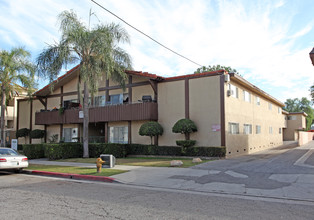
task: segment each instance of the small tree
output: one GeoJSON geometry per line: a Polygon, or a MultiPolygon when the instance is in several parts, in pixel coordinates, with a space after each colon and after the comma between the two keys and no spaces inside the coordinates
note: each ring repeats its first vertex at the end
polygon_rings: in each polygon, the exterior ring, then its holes
{"type": "Polygon", "coordinates": [[[147,122],[142,125],[139,130],[139,135],[144,136],[149,136],[151,139],[151,146],[152,144],[152,137],[162,135],[163,133],[163,129],[161,125],[157,122],[153,121],[149,121],[151,122],[147,122]]]}
{"type": "Polygon", "coordinates": [[[30,132],[30,138],[35,139],[40,139],[44,137],[45,136],[45,132],[44,130],[36,129],[31,131],[30,132]]]}
{"type": "Polygon", "coordinates": [[[25,139],[25,144],[26,142],[26,137],[29,135],[30,131],[28,128],[23,128],[16,131],[16,138],[18,139],[20,137],[24,137],[25,139]]]}
{"type": "Polygon", "coordinates": [[[182,119],[178,121],[177,121],[173,127],[172,130],[173,133],[178,133],[185,134],[185,139],[188,140],[190,139],[190,133],[196,132],[197,130],[197,128],[195,124],[192,120],[188,119],[182,119]]]}

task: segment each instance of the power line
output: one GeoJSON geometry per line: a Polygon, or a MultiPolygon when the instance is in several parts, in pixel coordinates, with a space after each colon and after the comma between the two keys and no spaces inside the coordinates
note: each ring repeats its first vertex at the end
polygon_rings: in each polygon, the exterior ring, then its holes
{"type": "Polygon", "coordinates": [[[153,41],[163,47],[177,55],[197,65],[201,67],[204,65],[201,65],[182,55],[169,48],[156,40],[151,37],[138,29],[133,26],[118,16],[101,5],[95,1],[94,0],[90,0],[94,3],[111,14],[129,26],[139,32],[153,41]]]}

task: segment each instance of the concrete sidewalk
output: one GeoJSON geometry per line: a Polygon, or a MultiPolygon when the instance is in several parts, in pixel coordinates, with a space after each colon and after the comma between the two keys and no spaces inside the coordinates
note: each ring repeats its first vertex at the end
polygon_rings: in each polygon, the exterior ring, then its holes
{"type": "MultiPolygon", "coordinates": [[[[129,170],[129,172],[111,176],[115,181],[126,184],[174,189],[179,189],[203,192],[210,192],[230,194],[280,198],[302,200],[314,201],[314,140],[306,145],[298,147],[290,143],[280,147],[263,151],[257,153],[224,160],[218,160],[202,164],[189,168],[173,168],[151,167],[127,166],[116,165],[113,169],[129,170]]],[[[66,166],[95,167],[95,164],[72,163],[64,162],[58,162],[43,160],[30,160],[31,164],[61,165],[66,166]]]]}
{"type": "MultiPolygon", "coordinates": [[[[43,159],[35,159],[29,160],[30,165],[31,164],[48,165],[66,166],[81,167],[91,168],[95,168],[96,170],[96,163],[85,163],[67,162],[62,162],[50,161],[46,158],[41,158],[43,159]]],[[[134,170],[142,167],[138,166],[130,166],[120,165],[116,165],[112,168],[105,168],[107,169],[111,169],[128,170],[134,170]]]]}

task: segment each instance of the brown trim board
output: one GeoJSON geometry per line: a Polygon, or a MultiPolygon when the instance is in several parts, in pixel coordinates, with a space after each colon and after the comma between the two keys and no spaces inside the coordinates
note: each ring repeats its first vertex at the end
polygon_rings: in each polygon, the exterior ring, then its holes
{"type": "Polygon", "coordinates": [[[226,142],[225,133],[225,95],[225,91],[224,87],[225,83],[224,75],[221,75],[220,78],[220,112],[221,136],[221,146],[225,146],[226,142]]]}
{"type": "Polygon", "coordinates": [[[188,119],[189,119],[189,115],[190,117],[189,112],[189,79],[185,79],[185,118],[188,119]]]}
{"type": "MultiPolygon", "coordinates": [[[[33,104],[33,100],[31,100],[30,103],[30,125],[29,128],[31,132],[32,130],[32,118],[33,104]]],[[[32,144],[32,140],[29,136],[29,143],[32,144]]]]}

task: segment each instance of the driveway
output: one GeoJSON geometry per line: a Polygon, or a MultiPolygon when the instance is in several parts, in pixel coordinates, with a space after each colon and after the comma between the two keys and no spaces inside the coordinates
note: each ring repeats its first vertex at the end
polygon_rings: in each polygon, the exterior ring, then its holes
{"type": "Polygon", "coordinates": [[[117,180],[127,184],[131,184],[189,190],[207,192],[214,192],[230,194],[236,194],[267,197],[314,201],[314,141],[298,148],[296,145],[287,145],[253,154],[234,158],[214,161],[202,164],[188,169],[180,168],[153,168],[143,167],[130,172],[113,176],[117,180]]]}

